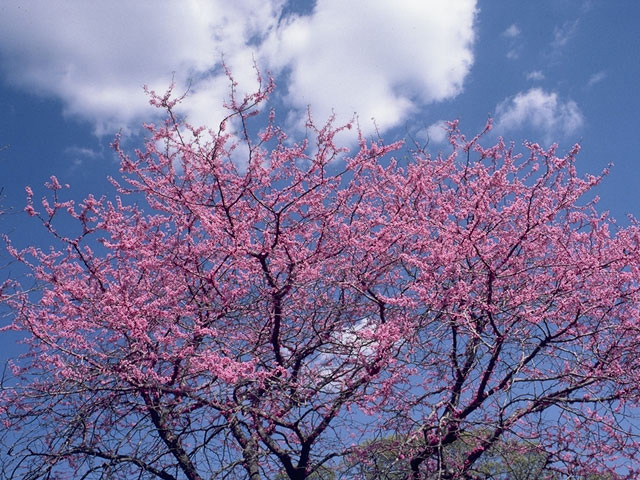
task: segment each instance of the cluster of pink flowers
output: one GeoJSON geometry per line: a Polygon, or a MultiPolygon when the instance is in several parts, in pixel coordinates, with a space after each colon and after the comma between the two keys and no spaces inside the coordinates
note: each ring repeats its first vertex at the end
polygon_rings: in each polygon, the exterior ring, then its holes
{"type": "Polygon", "coordinates": [[[276,478],[312,478],[328,468],[348,479],[364,474],[373,456],[395,456],[389,466],[416,480],[437,471],[465,479],[487,468],[482,457],[503,443],[519,439],[519,449],[544,453],[545,465],[561,475],[608,474],[612,479],[637,474],[638,433],[631,416],[637,408],[639,377],[640,227],[617,228],[583,198],[602,177],[580,177],[575,170],[576,146],[565,155],[527,143],[524,157],[500,140],[486,149],[483,135],[468,140],[450,123],[448,152],[433,157],[420,150],[392,159],[405,146],[360,138],[353,153],[334,144],[339,128],[308,123],[309,135],[302,143],[291,142],[269,116],[266,127],[254,136],[257,109],[274,87],[271,83],[253,95],[229,100],[230,116],[216,130],[196,129],[180,121],[171,92],[161,96],[151,92],[151,103],[168,111],[165,125],[147,125],[150,135],[144,149],[129,155],[116,139],[114,147],[122,159],[122,180],[114,181],[122,197],[63,201],[60,183],[53,176],[40,212],[29,188],[27,213],[41,220],[59,246],[47,252],[34,248],[12,253],[31,268],[40,288],[36,294],[19,291],[5,300],[13,310],[12,329],[25,332],[30,353],[16,361],[18,377],[7,383],[0,398],[0,415],[9,429],[23,428],[24,436],[11,432],[13,471],[23,475],[36,469],[77,478],[108,466],[115,478],[276,478]],[[77,222],[77,235],[61,234],[55,225],[59,215],[68,215],[77,222]],[[239,144],[249,153],[244,165],[232,160],[239,144]]]}

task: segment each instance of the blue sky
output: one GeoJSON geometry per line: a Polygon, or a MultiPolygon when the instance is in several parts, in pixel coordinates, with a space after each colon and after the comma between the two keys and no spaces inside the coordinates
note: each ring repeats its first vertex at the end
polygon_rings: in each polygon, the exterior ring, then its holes
{"type": "Polygon", "coordinates": [[[633,0],[546,0],[534,2],[510,0],[477,2],[473,0],[328,0],[154,1],[4,0],[0,5],[0,145],[10,146],[0,152],[0,187],[4,188],[1,205],[9,214],[0,219],[0,231],[13,237],[18,245],[44,241],[43,231],[23,213],[26,184],[42,195],[42,185],[52,174],[72,187],[66,194],[78,201],[91,191],[97,195],[111,191],[104,177],[118,174],[119,166],[109,144],[120,129],[132,148],[140,143],[140,123],[154,120],[157,112],[149,106],[142,85],[163,91],[174,78],[178,90],[191,88],[181,111],[195,124],[216,125],[222,115],[221,102],[228,94],[228,82],[221,70],[221,57],[245,90],[254,88],[253,62],[274,75],[278,89],[270,102],[293,137],[300,132],[308,105],[320,123],[333,111],[340,122],[350,119],[356,111],[363,133],[373,137],[376,126],[384,138],[429,138],[432,151],[444,148],[441,122],[458,118],[463,132],[477,134],[490,114],[494,120],[493,136],[501,135],[519,145],[526,139],[543,143],[559,142],[561,153],[578,141],[584,146],[577,165],[581,172],[598,173],[610,163],[615,165],[599,192],[602,207],[624,223],[627,212],[639,217],[640,95],[637,84],[640,73],[640,2],[633,0]]]}

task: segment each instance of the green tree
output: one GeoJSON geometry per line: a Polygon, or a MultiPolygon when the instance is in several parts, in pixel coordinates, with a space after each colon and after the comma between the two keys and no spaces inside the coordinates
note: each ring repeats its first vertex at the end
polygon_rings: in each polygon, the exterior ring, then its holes
{"type": "MultiPolygon", "coordinates": [[[[566,476],[558,474],[553,467],[553,458],[536,443],[513,437],[495,443],[482,457],[462,478],[470,480],[566,480],[566,476]]],[[[410,452],[419,447],[420,441],[400,436],[390,435],[363,443],[347,461],[344,470],[345,476],[340,478],[357,478],[365,480],[405,480],[412,477],[409,462],[410,455],[402,452],[410,452]]],[[[463,434],[458,440],[440,449],[439,461],[435,462],[424,480],[456,479],[460,477],[456,474],[454,466],[462,463],[469,453],[488,432],[480,429],[463,434]]],[[[616,477],[608,475],[591,475],[574,475],[570,480],[610,480],[616,477]]]]}

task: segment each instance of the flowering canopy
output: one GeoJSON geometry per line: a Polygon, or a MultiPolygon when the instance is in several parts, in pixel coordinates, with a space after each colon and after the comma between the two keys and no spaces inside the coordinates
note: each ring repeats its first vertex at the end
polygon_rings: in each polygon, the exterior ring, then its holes
{"type": "Polygon", "coordinates": [[[175,114],[176,98],[151,92],[151,102],[168,113],[163,126],[147,125],[150,136],[143,149],[130,156],[116,139],[114,146],[121,159],[120,196],[113,199],[89,197],[79,204],[61,199],[63,187],[52,177],[50,198],[36,206],[29,188],[27,213],[40,219],[58,246],[50,250],[10,248],[14,257],[30,267],[39,285],[38,298],[16,286],[3,299],[13,310],[12,328],[24,332],[30,352],[13,364],[13,378],[4,380],[0,408],[7,450],[1,463],[6,478],[158,478],[162,479],[265,478],[362,478],[375,455],[389,458],[389,478],[480,478],[482,458],[502,441],[539,454],[549,475],[632,477],[638,473],[638,432],[632,421],[639,396],[640,230],[636,224],[621,229],[583,198],[602,177],[576,175],[577,145],[564,155],[528,142],[523,156],[501,141],[486,149],[481,135],[469,140],[450,123],[450,152],[433,158],[420,148],[409,158],[389,158],[403,146],[360,138],[354,154],[336,145],[335,135],[349,127],[307,125],[307,140],[292,143],[270,116],[260,134],[251,134],[258,106],[272,90],[271,84],[244,98],[230,97],[230,116],[215,130],[190,127],[175,114]],[[55,227],[61,214],[73,218],[78,230],[70,235],[55,227]]]}

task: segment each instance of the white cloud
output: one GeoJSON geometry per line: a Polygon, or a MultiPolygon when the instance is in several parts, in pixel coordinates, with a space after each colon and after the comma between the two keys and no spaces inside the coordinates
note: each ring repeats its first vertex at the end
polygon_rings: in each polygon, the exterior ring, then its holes
{"type": "Polygon", "coordinates": [[[571,39],[576,33],[579,22],[577,19],[572,21],[565,21],[561,26],[554,28],[554,37],[551,43],[552,47],[556,48],[560,48],[565,46],[571,39]]]}
{"type": "Polygon", "coordinates": [[[510,130],[530,127],[543,134],[545,142],[550,141],[554,135],[561,135],[565,136],[573,133],[583,125],[583,116],[577,104],[570,100],[564,101],[560,100],[555,92],[546,92],[539,88],[533,88],[525,92],[521,92],[497,105],[496,110],[496,131],[500,133],[510,130]]]}
{"type": "Polygon", "coordinates": [[[451,98],[460,93],[473,60],[475,0],[460,0],[451,4],[433,1],[406,0],[400,5],[381,0],[318,0],[312,14],[280,19],[286,0],[246,0],[238,3],[221,0],[191,0],[162,2],[114,0],[103,2],[35,0],[28,2],[9,0],[3,4],[0,26],[3,36],[0,52],[5,79],[18,88],[62,100],[65,113],[93,122],[97,134],[108,134],[124,126],[135,126],[152,114],[141,88],[144,83],[163,91],[175,73],[178,92],[190,82],[191,98],[184,109],[194,124],[216,125],[222,116],[221,101],[228,93],[228,82],[220,70],[221,55],[246,92],[255,86],[254,58],[262,70],[269,69],[290,82],[280,82],[288,106],[304,109],[310,104],[318,121],[323,122],[334,108],[342,122],[358,111],[364,131],[374,129],[368,118],[375,117],[380,130],[400,124],[406,115],[418,106],[451,98]]]}
{"type": "Polygon", "coordinates": [[[511,24],[507,29],[502,32],[502,36],[507,38],[509,45],[509,49],[506,54],[506,58],[510,60],[515,60],[519,58],[522,48],[517,40],[521,33],[520,28],[515,24],[511,24]]]}
{"type": "Polygon", "coordinates": [[[247,76],[237,57],[247,57],[246,51],[252,49],[246,40],[264,35],[276,25],[280,2],[256,0],[233,2],[196,0],[163,2],[114,0],[107,2],[87,2],[83,0],[54,1],[48,0],[21,2],[15,1],[4,2],[0,23],[3,39],[0,50],[5,77],[14,86],[33,92],[62,99],[65,113],[91,121],[99,134],[113,131],[126,124],[137,123],[151,114],[141,85],[148,84],[163,91],[169,84],[175,71],[177,82],[184,86],[188,78],[206,77],[219,62],[223,52],[238,78],[247,76]]]}
{"type": "Polygon", "coordinates": [[[265,45],[264,51],[273,65],[288,69],[290,81],[287,100],[294,106],[303,109],[309,104],[318,120],[323,121],[335,110],[340,121],[346,121],[357,111],[363,129],[371,131],[373,127],[369,119],[374,117],[381,131],[397,125],[419,104],[426,104],[451,98],[461,92],[464,80],[473,62],[472,44],[474,39],[473,25],[475,13],[475,0],[461,0],[451,3],[428,1],[404,1],[400,5],[382,0],[354,0],[347,2],[336,0],[318,0],[312,15],[291,18],[265,45]]]}
{"type": "Polygon", "coordinates": [[[431,144],[440,144],[444,143],[447,138],[448,133],[448,129],[446,121],[440,120],[427,127],[424,131],[419,132],[418,136],[422,139],[429,142],[431,144]]]}
{"type": "Polygon", "coordinates": [[[509,50],[506,55],[506,58],[510,60],[515,60],[519,58],[519,49],[514,48],[509,50]]]}
{"type": "Polygon", "coordinates": [[[68,155],[79,157],[90,158],[98,158],[100,155],[100,153],[90,148],[77,146],[76,145],[65,148],[64,153],[68,155]]]}
{"type": "Polygon", "coordinates": [[[514,38],[520,35],[521,32],[519,28],[516,24],[512,24],[501,34],[504,36],[510,38],[514,38]]]}
{"type": "Polygon", "coordinates": [[[535,71],[528,72],[526,76],[527,80],[529,80],[540,81],[545,79],[545,77],[542,71],[537,70],[535,71]]]}
{"type": "Polygon", "coordinates": [[[606,72],[602,71],[600,71],[590,76],[586,86],[589,88],[603,81],[606,77],[606,72]]]}
{"type": "Polygon", "coordinates": [[[64,149],[63,154],[73,169],[79,168],[86,164],[87,161],[94,161],[102,157],[102,152],[86,147],[84,147],[73,145],[64,149]]]}

